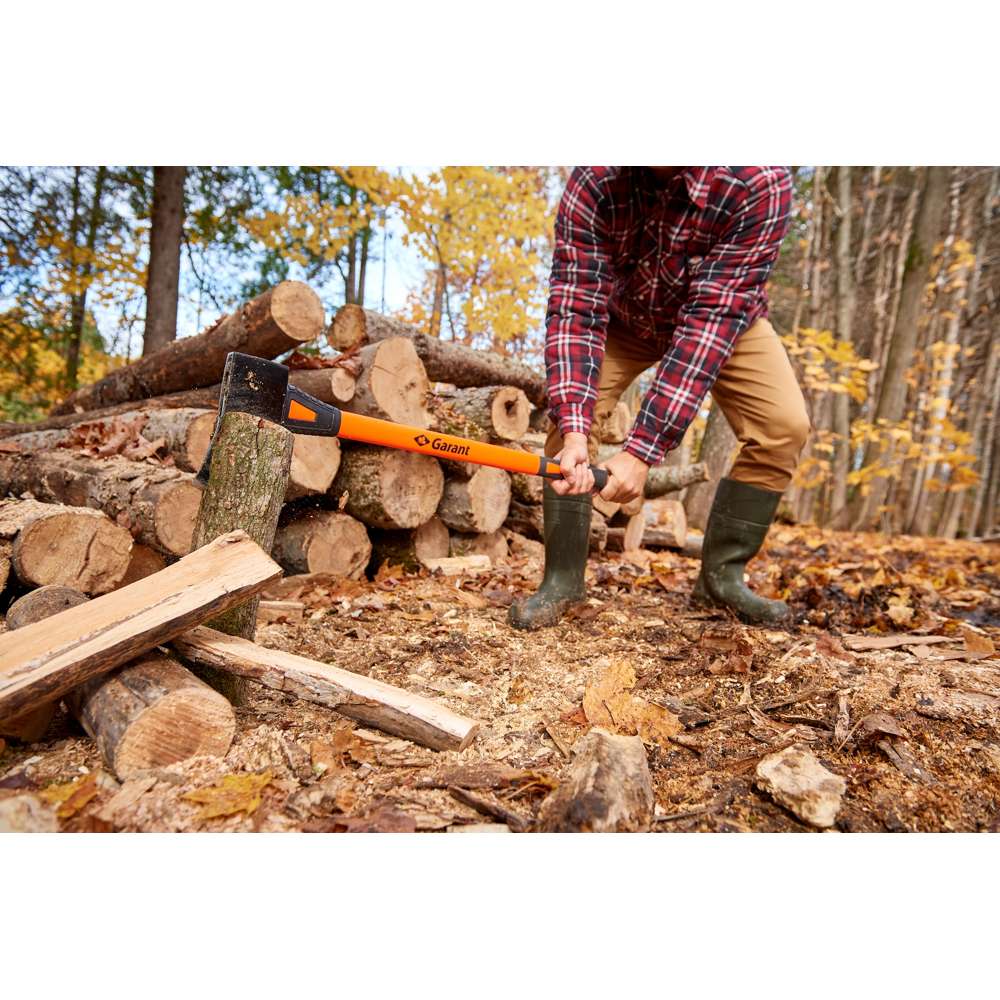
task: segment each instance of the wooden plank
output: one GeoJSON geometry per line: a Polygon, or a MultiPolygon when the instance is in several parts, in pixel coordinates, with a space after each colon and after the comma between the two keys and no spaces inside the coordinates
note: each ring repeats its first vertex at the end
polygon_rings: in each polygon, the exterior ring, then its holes
{"type": "Polygon", "coordinates": [[[319,703],[370,726],[438,750],[465,749],[479,731],[479,723],[456,713],[432,700],[338,667],[279,650],[265,648],[249,641],[200,626],[174,638],[173,647],[181,657],[191,663],[233,673],[308,701],[319,703]]]}
{"type": "Polygon", "coordinates": [[[14,632],[0,636],[0,720],[60,696],[86,680],[110,670],[256,594],[281,574],[280,568],[241,530],[223,536],[162,570],[114,592],[14,632]]]}

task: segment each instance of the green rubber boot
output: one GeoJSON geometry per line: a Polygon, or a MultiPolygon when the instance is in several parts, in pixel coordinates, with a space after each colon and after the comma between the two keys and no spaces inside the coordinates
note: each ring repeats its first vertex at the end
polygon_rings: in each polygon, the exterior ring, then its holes
{"type": "Polygon", "coordinates": [[[593,500],[589,494],[558,496],[546,482],[543,495],[545,565],[543,581],[535,594],[511,606],[507,620],[515,628],[531,630],[556,624],[570,607],[585,598],[585,571],[589,545],[589,534],[593,500]]]}
{"type": "Polygon", "coordinates": [[[697,604],[729,607],[746,623],[778,623],[789,616],[789,608],[783,601],[766,599],[752,592],[744,582],[745,565],[761,548],[782,495],[730,479],[722,479],[719,483],[707,524],[702,552],[702,568],[691,599],[697,604]]]}

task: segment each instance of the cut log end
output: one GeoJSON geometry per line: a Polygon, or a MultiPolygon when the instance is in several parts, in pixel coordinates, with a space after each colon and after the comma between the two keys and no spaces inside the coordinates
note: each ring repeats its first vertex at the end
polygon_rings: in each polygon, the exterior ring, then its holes
{"type": "Polygon", "coordinates": [[[509,512],[511,497],[510,476],[502,470],[481,466],[468,480],[451,479],[446,482],[438,510],[438,517],[449,527],[455,531],[472,534],[488,534],[499,530],[509,512]]]}
{"type": "Polygon", "coordinates": [[[155,508],[154,525],[157,540],[167,553],[178,556],[185,555],[192,551],[195,527],[203,495],[202,491],[190,480],[183,480],[164,492],[155,508]]]}
{"type": "Polygon", "coordinates": [[[303,496],[324,494],[328,491],[336,476],[340,463],[341,454],[339,442],[337,438],[308,435],[295,435],[293,445],[286,500],[295,499],[303,496]]]}
{"type": "Polygon", "coordinates": [[[290,573],[324,573],[340,577],[357,578],[362,575],[370,559],[372,548],[365,526],[350,515],[329,511],[308,511],[277,530],[273,551],[274,558],[290,573]]]}
{"type": "Polygon", "coordinates": [[[343,407],[351,412],[413,426],[426,427],[430,426],[430,415],[425,406],[425,400],[430,387],[425,369],[410,339],[399,337],[384,340],[367,346],[358,353],[357,359],[361,366],[352,398],[343,407]]]}
{"type": "Polygon", "coordinates": [[[378,448],[359,447],[345,450],[332,492],[336,497],[347,491],[346,512],[368,525],[389,530],[416,528],[433,517],[443,490],[444,478],[440,465],[435,459],[409,452],[378,448]]]}
{"type": "Polygon", "coordinates": [[[325,315],[320,297],[307,285],[296,281],[284,281],[275,286],[271,295],[270,309],[272,318],[281,331],[291,339],[301,342],[311,341],[319,336],[323,330],[325,315]]]}
{"type": "Polygon", "coordinates": [[[328,331],[328,339],[332,347],[340,351],[346,351],[365,341],[366,337],[366,321],[364,309],[356,304],[347,304],[339,309],[328,331]]]}

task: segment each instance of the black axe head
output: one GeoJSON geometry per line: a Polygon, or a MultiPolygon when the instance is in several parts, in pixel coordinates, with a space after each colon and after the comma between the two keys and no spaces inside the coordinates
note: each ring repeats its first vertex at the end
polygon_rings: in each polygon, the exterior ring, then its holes
{"type": "Polygon", "coordinates": [[[208,483],[213,447],[225,416],[228,412],[244,412],[284,426],[297,433],[331,436],[336,436],[340,423],[340,411],[289,385],[289,368],[277,362],[231,351],[227,357],[220,389],[218,414],[210,446],[194,482],[203,487],[208,483]]]}

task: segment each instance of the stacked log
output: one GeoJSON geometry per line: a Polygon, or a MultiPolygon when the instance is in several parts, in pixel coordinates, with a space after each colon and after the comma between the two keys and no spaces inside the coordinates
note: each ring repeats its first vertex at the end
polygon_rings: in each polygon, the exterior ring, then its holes
{"type": "Polygon", "coordinates": [[[312,510],[299,513],[277,530],[272,553],[273,558],[290,574],[323,573],[349,578],[357,578],[362,575],[370,560],[372,547],[364,524],[347,514],[333,511],[312,510]]]}

